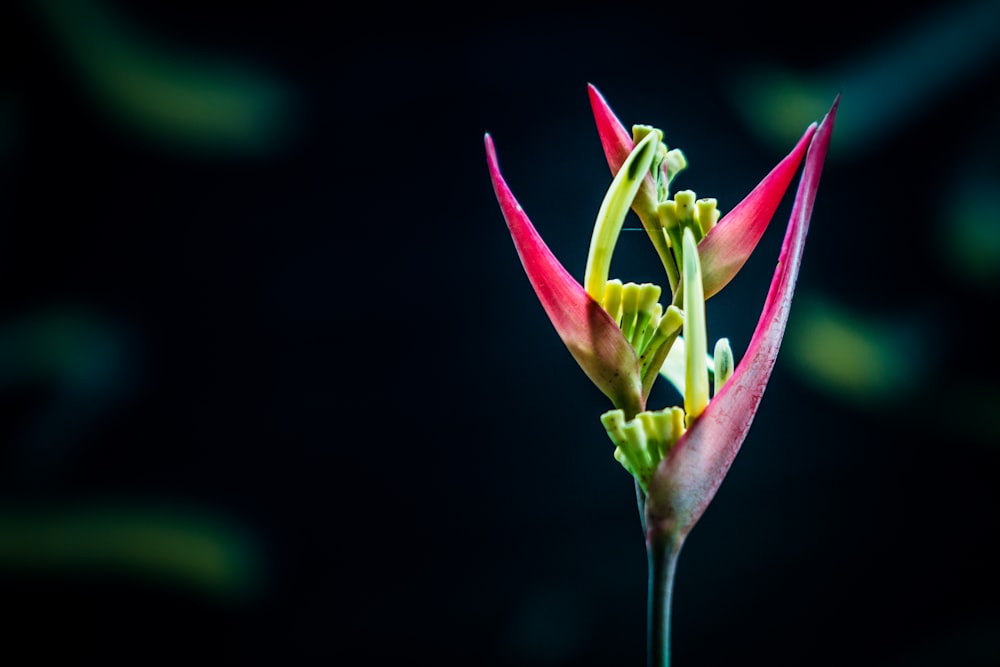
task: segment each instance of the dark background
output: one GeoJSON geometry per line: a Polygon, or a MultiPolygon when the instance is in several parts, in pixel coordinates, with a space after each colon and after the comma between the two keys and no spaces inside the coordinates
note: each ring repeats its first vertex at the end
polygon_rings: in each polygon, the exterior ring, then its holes
{"type": "MultiPolygon", "coordinates": [[[[5,652],[108,662],[142,664],[166,658],[223,664],[644,665],[646,563],[631,479],[614,460],[597,416],[609,407],[562,347],[524,277],[489,184],[482,141],[490,131],[510,186],[558,257],[581,278],[591,225],[610,177],[590,114],[585,84],[596,84],[625,123],[656,124],[691,163],[677,183],[732,208],[842,92],[840,116],[819,192],[785,345],[753,428],[724,485],[683,549],[675,593],[673,639],[676,665],[1000,665],[1000,609],[995,547],[1000,397],[992,316],[1000,290],[1000,194],[997,163],[1000,3],[916,2],[871,13],[863,3],[737,8],[708,4],[535,12],[508,5],[457,8],[230,4],[46,0],[6,3],[0,13],[0,193],[0,592],[5,652]]],[[[790,194],[753,258],[734,282],[708,304],[710,339],[727,335],[741,356],[763,303],[790,206],[790,194]]],[[[612,272],[626,280],[661,280],[645,235],[625,232],[612,272]]],[[[658,386],[651,408],[674,398],[658,386]]]]}

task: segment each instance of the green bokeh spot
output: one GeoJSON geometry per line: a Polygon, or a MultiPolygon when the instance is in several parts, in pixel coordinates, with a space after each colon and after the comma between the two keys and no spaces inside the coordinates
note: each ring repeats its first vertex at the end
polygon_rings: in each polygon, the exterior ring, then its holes
{"type": "Polygon", "coordinates": [[[909,399],[927,370],[926,342],[919,333],[922,329],[903,317],[896,319],[878,319],[852,312],[828,299],[799,295],[790,318],[783,354],[790,367],[812,386],[841,399],[875,408],[890,403],[896,403],[909,399]]]}

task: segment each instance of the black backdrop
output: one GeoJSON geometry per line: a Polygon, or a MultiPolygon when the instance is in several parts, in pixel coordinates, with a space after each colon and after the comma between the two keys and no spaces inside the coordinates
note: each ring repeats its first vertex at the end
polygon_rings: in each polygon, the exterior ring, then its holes
{"type": "MultiPolygon", "coordinates": [[[[897,387],[879,399],[830,391],[784,350],[751,433],[724,486],[681,554],[675,598],[674,646],[677,665],[993,665],[1000,657],[995,559],[997,432],[994,335],[985,325],[998,299],[990,245],[998,209],[978,208],[985,227],[975,282],[949,265],[945,212],[961,204],[964,181],[996,183],[996,131],[997,31],[986,28],[993,7],[981,4],[963,50],[929,59],[953,68],[938,80],[916,53],[893,60],[901,39],[924,24],[948,27],[943,3],[914,3],[876,16],[853,4],[791,8],[690,6],[531,12],[508,6],[319,9],[308,2],[250,7],[211,2],[6,4],[0,20],[6,78],[0,103],[0,341],[2,402],[0,552],[5,647],[33,654],[143,663],[165,657],[239,664],[357,664],[638,665],[644,662],[646,563],[630,479],[614,461],[596,417],[607,407],[555,337],[522,273],[488,181],[481,138],[493,134],[505,175],[542,234],[571,271],[581,275],[593,217],[609,178],[589,112],[585,84],[597,84],[624,121],[657,124],[692,163],[681,184],[733,205],[792,145],[757,131],[743,114],[769,90],[752,84],[747,68],[769,63],[810,79],[824,108],[842,91],[841,119],[818,196],[792,320],[822,296],[917,337],[897,387]],[[889,121],[878,115],[880,100],[903,99],[889,121]]],[[[789,206],[787,201],[741,278],[709,304],[711,336],[728,335],[741,353],[763,301],[789,206]]],[[[641,235],[625,235],[615,269],[641,274],[652,267],[641,235]]],[[[804,129],[801,115],[789,114],[790,137],[804,129]]]]}

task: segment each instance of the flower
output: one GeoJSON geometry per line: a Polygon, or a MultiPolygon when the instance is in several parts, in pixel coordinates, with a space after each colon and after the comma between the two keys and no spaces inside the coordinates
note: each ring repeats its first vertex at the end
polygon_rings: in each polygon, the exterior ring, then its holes
{"type": "Polygon", "coordinates": [[[588,92],[599,135],[614,177],[595,222],[583,285],[572,277],[549,250],[503,180],[490,134],[485,135],[489,173],[501,208],[527,276],[558,334],[591,380],[609,397],[615,407],[600,418],[615,447],[615,458],[635,477],[642,502],[648,542],[679,546],[710,503],[747,435],[774,365],[785,328],[819,180],[831,136],[839,95],[821,124],[811,124],[791,152],[730,212],[721,218],[714,199],[698,198],[688,189],[669,196],[672,179],[687,166],[682,152],[666,148],[661,130],[637,124],[630,135],[592,84],[588,92]],[[777,267],[762,312],[744,358],[736,366],[727,339],[721,338],[708,356],[704,302],[730,282],[752,253],[803,160],[804,166],[777,267]],[[659,303],[660,286],[608,280],[609,261],[629,208],[637,214],[660,257],[669,281],[671,301],[665,308],[659,303]],[[660,373],[673,381],[683,393],[684,405],[646,411],[650,388],[660,373]]]}
{"type": "Polygon", "coordinates": [[[600,417],[614,448],[614,456],[635,480],[648,558],[648,665],[670,665],[670,606],[677,560],[684,541],[714,497],[748,433],[773,370],[788,317],[818,185],[832,133],[839,95],[820,124],[811,124],[793,150],[721,221],[716,201],[685,190],[670,196],[671,181],[688,163],[679,149],[668,150],[660,130],[637,124],[629,135],[596,88],[588,87],[601,141],[614,177],[595,221],[583,284],[573,278],[548,249],[501,176],[491,136],[485,136],[489,172],[494,189],[528,278],[555,328],[582,368],[616,406],[600,417]],[[709,357],[704,302],[730,282],[753,251],[803,159],[804,164],[777,265],[759,320],[742,361],[737,366],[727,339],[719,339],[709,357]],[[629,208],[636,213],[660,257],[669,282],[670,303],[665,309],[659,302],[660,286],[608,280],[611,256],[629,208]],[[651,382],[662,374],[683,394],[683,404],[656,411],[645,410],[651,382]]]}

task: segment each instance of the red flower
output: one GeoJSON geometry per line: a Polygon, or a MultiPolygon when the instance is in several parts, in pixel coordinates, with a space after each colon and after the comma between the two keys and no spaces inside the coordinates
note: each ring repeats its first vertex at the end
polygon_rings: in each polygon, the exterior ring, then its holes
{"type": "Polygon", "coordinates": [[[636,125],[631,137],[594,86],[588,88],[598,130],[614,179],[597,217],[583,286],[572,277],[547,248],[500,174],[492,139],[485,137],[489,170],[494,189],[528,278],[558,333],[586,373],[616,406],[600,418],[615,447],[615,457],[635,477],[649,560],[648,664],[669,665],[669,608],[677,557],[687,536],[714,497],[748,433],[773,370],[787,321],[819,182],[831,138],[839,95],[820,124],[811,124],[793,150],[735,207],[719,221],[714,199],[695,200],[694,192],[682,191],[669,198],[670,179],[687,163],[680,151],[668,151],[658,130],[636,125]],[[733,278],[754,250],[803,159],[804,165],[777,265],[759,320],[742,361],[733,368],[733,355],[726,338],[718,341],[713,362],[714,394],[711,399],[704,302],[733,278]],[[629,206],[639,216],[662,262],[670,283],[672,302],[665,311],[658,302],[660,287],[606,280],[611,254],[629,206]],[[661,373],[681,386],[685,405],[649,412],[645,405],[653,380],[661,373]],[[683,364],[663,364],[672,347],[681,356],[679,330],[684,329],[683,364]]]}

